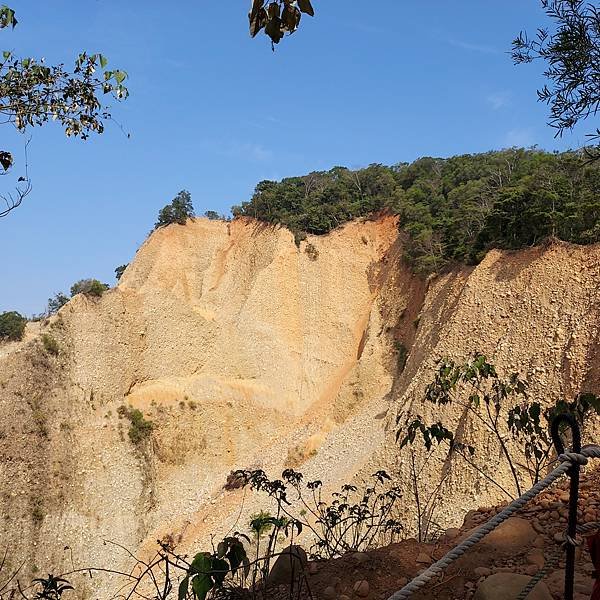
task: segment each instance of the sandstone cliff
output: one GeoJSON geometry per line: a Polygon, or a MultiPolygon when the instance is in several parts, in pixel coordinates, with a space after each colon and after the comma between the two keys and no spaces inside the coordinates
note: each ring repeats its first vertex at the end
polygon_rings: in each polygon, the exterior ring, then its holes
{"type": "MultiPolygon", "coordinates": [[[[399,407],[418,402],[439,357],[465,358],[476,349],[487,354],[504,372],[518,370],[531,381],[531,395],[551,401],[583,390],[600,392],[600,248],[556,244],[515,253],[492,251],[477,268],[458,268],[427,281],[414,276],[402,261],[402,247],[394,217],[350,224],[324,237],[310,237],[297,248],[289,231],[242,219],[230,223],[199,220],[158,230],[146,241],[116,287],[99,299],[77,296],[41,329],[55,337],[61,348],[58,358],[45,353],[35,330],[25,342],[3,349],[0,359],[1,542],[14,548],[13,562],[25,558],[41,569],[115,564],[114,548],[102,543],[110,539],[134,551],[149,551],[156,539],[171,534],[184,549],[193,549],[236,524],[243,492],[222,490],[231,469],[260,467],[274,474],[289,465],[335,484],[354,479],[383,466],[401,479],[409,477],[394,441],[393,419],[399,407]],[[139,408],[154,425],[151,443],[135,447],[127,436],[128,422],[117,414],[121,405],[139,408]],[[397,357],[400,346],[409,350],[406,368],[400,370],[397,357]]],[[[465,471],[457,468],[447,483],[447,502],[441,516],[444,525],[457,524],[468,510],[498,501],[497,492],[465,471]]],[[[245,498],[245,511],[260,507],[259,499],[245,498]]]]}

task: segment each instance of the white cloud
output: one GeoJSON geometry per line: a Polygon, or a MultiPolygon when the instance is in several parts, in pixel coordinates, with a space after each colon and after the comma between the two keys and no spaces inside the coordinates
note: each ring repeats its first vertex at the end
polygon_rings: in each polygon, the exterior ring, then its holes
{"type": "Polygon", "coordinates": [[[530,147],[535,144],[535,139],[533,130],[530,128],[515,128],[507,132],[504,138],[504,147],[530,147]]]}
{"type": "Polygon", "coordinates": [[[448,42],[451,45],[465,50],[488,54],[499,54],[500,51],[490,46],[484,45],[475,44],[458,40],[453,39],[449,39],[448,42]]]}
{"type": "Polygon", "coordinates": [[[493,110],[500,110],[500,109],[511,105],[512,95],[510,92],[504,91],[499,91],[489,94],[486,98],[486,102],[490,105],[493,110]]]}
{"type": "Polygon", "coordinates": [[[273,157],[273,152],[259,143],[251,142],[243,142],[236,140],[230,140],[228,141],[211,142],[206,141],[201,144],[204,148],[221,156],[225,156],[230,158],[243,159],[255,162],[269,162],[273,157]]]}

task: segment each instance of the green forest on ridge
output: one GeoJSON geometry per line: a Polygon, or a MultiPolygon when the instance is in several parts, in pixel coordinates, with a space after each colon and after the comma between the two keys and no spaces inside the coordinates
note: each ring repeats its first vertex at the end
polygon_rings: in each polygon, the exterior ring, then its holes
{"type": "Polygon", "coordinates": [[[233,216],[249,216],[269,223],[282,225],[294,232],[298,244],[307,234],[324,234],[350,220],[383,211],[399,215],[399,225],[406,238],[406,254],[415,271],[424,273],[436,271],[453,262],[477,263],[490,248],[516,249],[537,244],[550,237],[580,244],[588,244],[600,241],[600,164],[588,161],[582,152],[550,153],[534,149],[513,149],[447,158],[421,158],[411,163],[401,163],[391,166],[376,164],[357,170],[340,167],[303,176],[286,178],[279,182],[263,181],[258,184],[250,201],[232,208],[233,216]]]}

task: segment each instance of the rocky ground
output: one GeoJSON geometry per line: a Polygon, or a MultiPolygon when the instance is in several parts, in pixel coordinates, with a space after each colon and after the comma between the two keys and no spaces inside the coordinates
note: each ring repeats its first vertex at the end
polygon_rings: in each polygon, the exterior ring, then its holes
{"type": "MultiPolygon", "coordinates": [[[[515,598],[523,585],[542,568],[549,567],[547,576],[530,595],[530,599],[563,599],[564,569],[564,553],[561,549],[566,523],[568,500],[568,483],[566,479],[533,501],[515,517],[511,518],[477,545],[447,570],[443,577],[430,583],[424,590],[412,597],[422,600],[487,599],[515,598]]],[[[410,540],[364,553],[349,554],[337,560],[308,563],[308,578],[313,597],[324,600],[353,600],[363,599],[384,600],[436,560],[440,558],[471,530],[486,521],[504,507],[499,506],[470,512],[461,528],[448,529],[438,541],[428,544],[410,540]]],[[[583,476],[581,487],[579,518],[581,523],[600,522],[600,468],[583,476]]],[[[575,600],[589,599],[594,585],[593,573],[594,569],[583,537],[577,550],[575,600]]]]}

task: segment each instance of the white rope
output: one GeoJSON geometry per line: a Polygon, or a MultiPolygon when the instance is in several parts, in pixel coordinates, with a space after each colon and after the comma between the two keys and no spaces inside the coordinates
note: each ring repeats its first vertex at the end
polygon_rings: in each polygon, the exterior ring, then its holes
{"type": "Polygon", "coordinates": [[[451,550],[447,554],[402,588],[390,596],[389,600],[404,600],[423,587],[430,581],[440,575],[449,565],[460,557],[470,548],[519,510],[542,491],[547,488],[570,469],[571,465],[575,463],[582,465],[587,464],[589,458],[600,458],[600,446],[589,445],[583,448],[580,453],[568,452],[561,454],[557,459],[562,463],[546,477],[540,481],[487,522],[475,530],[472,534],[451,550]]]}
{"type": "MultiPolygon", "coordinates": [[[[572,540],[569,536],[565,534],[565,541],[555,548],[551,555],[547,558],[546,563],[541,570],[536,573],[522,590],[515,600],[524,600],[539,582],[551,571],[556,567],[560,560],[561,555],[564,553],[564,547],[566,543],[572,543],[575,545],[580,545],[576,540],[572,540]]],[[[577,533],[582,534],[586,534],[600,529],[600,522],[591,522],[586,524],[577,525],[577,533]]]]}

